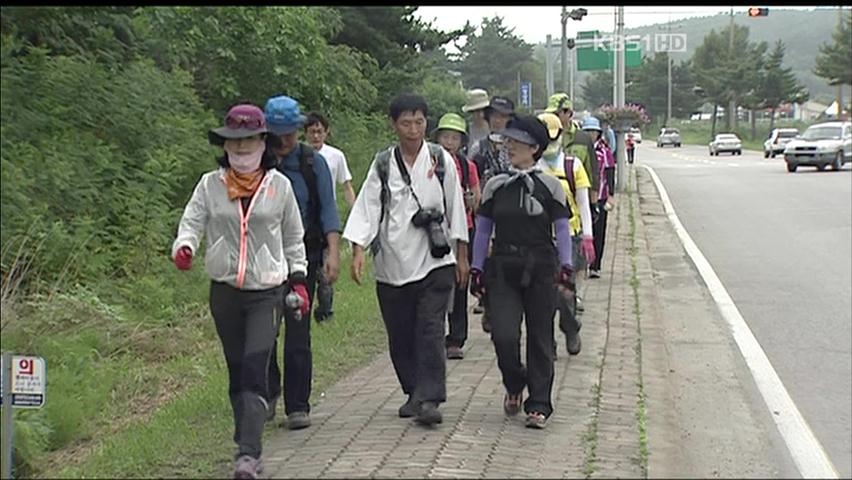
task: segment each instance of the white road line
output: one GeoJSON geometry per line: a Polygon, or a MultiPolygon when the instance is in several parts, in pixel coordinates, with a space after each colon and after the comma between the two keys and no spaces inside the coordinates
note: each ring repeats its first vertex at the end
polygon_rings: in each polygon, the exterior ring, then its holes
{"type": "Polygon", "coordinates": [[[650,173],[659,192],[668,217],[686,250],[709,289],[722,315],[728,323],[734,338],[751,372],[759,390],[786,444],[797,467],[804,478],[839,478],[838,473],[818,440],[796,406],[770,362],[717,275],[681,223],[675,212],[664,186],[654,170],[646,165],[641,165],[650,173]]]}

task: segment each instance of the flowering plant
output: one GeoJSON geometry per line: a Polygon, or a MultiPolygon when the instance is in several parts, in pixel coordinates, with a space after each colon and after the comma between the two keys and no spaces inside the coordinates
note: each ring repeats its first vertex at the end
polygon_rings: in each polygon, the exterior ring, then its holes
{"type": "Polygon", "coordinates": [[[642,105],[630,103],[620,108],[610,105],[604,105],[597,111],[596,115],[599,119],[607,121],[611,125],[617,130],[624,130],[633,126],[650,123],[650,119],[642,105]]]}

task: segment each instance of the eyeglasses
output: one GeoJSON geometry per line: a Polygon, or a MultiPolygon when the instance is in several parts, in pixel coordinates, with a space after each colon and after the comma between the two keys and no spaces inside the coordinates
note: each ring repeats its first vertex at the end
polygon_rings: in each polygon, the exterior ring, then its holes
{"type": "Polygon", "coordinates": [[[233,129],[246,128],[252,130],[262,129],[264,125],[264,118],[253,115],[238,114],[236,115],[228,115],[225,120],[226,127],[233,129]]]}

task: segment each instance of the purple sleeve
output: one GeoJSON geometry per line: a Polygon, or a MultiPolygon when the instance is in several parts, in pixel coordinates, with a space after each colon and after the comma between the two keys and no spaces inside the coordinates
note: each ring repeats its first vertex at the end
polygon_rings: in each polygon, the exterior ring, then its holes
{"type": "Polygon", "coordinates": [[[572,251],[572,241],[570,225],[568,218],[559,218],[554,222],[556,229],[557,244],[560,261],[560,265],[573,268],[572,251]]]}
{"type": "Polygon", "coordinates": [[[488,254],[488,249],[493,229],[494,223],[492,219],[481,215],[477,215],[476,222],[475,237],[473,243],[473,256],[472,267],[483,272],[485,260],[488,254]]]}

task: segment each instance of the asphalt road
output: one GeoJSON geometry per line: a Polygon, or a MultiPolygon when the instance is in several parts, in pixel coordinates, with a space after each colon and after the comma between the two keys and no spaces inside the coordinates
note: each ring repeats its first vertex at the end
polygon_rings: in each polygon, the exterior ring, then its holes
{"type": "Polygon", "coordinates": [[[842,479],[852,477],[852,167],[849,163],[839,172],[818,172],[812,167],[800,167],[798,173],[787,173],[782,158],[764,159],[762,152],[746,151],[740,156],[710,157],[706,147],[685,145],[681,148],[659,148],[645,140],[636,151],[636,163],[652,166],[662,180],[680,220],[720,278],[802,414],[825,449],[842,479]]]}

